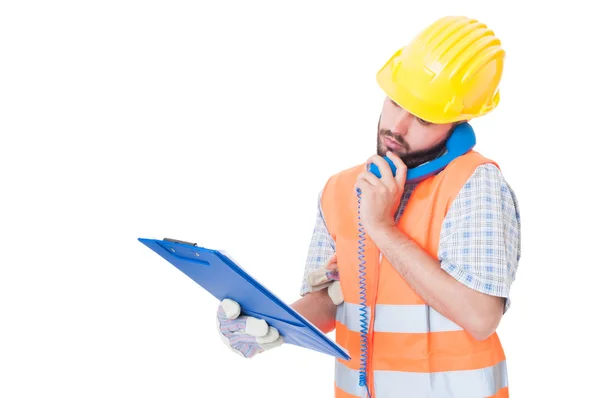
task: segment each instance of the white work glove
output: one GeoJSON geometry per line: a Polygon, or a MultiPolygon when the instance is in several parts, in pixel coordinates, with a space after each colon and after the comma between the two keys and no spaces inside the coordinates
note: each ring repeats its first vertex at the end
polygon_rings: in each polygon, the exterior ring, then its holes
{"type": "Polygon", "coordinates": [[[219,334],[224,343],[232,350],[243,357],[250,358],[265,351],[279,346],[283,344],[283,339],[280,335],[277,329],[269,325],[263,320],[247,316],[240,316],[241,308],[237,302],[230,299],[225,299],[219,304],[217,315],[217,325],[219,334]]]}
{"type": "Polygon", "coordinates": [[[329,297],[330,297],[335,305],[341,304],[344,300],[339,280],[339,276],[337,264],[337,256],[334,254],[327,262],[325,265],[311,272],[308,276],[308,282],[314,291],[318,291],[327,288],[329,297]]]}

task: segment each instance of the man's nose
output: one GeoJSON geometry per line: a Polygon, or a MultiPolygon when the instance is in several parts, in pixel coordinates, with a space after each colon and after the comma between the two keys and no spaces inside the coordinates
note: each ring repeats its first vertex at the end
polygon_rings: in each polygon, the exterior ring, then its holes
{"type": "Polygon", "coordinates": [[[403,136],[407,134],[410,125],[412,121],[412,116],[408,111],[403,110],[397,113],[394,125],[394,133],[403,136]]]}

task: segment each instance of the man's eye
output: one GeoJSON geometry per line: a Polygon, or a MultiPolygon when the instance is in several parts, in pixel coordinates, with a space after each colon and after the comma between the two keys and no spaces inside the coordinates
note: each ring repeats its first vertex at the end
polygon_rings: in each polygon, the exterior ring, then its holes
{"type": "Polygon", "coordinates": [[[431,123],[420,118],[417,118],[420,123],[424,125],[430,125],[431,123]]]}

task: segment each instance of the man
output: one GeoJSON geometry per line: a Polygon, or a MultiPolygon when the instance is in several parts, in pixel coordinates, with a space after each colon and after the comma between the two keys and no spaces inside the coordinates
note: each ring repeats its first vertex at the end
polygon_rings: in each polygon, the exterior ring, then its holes
{"type": "MultiPolygon", "coordinates": [[[[336,360],[335,397],[508,397],[508,379],[503,349],[496,331],[502,316],[510,306],[509,291],[517,269],[521,249],[520,220],[517,200],[496,163],[473,151],[458,157],[439,173],[421,182],[406,184],[407,170],[437,158],[445,153],[446,140],[460,124],[490,112],[498,103],[498,87],[503,67],[504,52],[493,32],[480,22],[464,17],[446,17],[436,21],[392,57],[377,74],[377,81],[386,95],[378,126],[377,153],[364,163],[336,174],[329,179],[319,196],[317,219],[307,261],[301,299],[292,306],[324,332],[336,331],[336,340],[348,350],[352,360],[336,360]],[[372,162],[381,172],[380,179],[365,168],[372,162]],[[397,168],[395,177],[384,159],[387,154],[397,168]],[[358,252],[359,238],[364,235],[362,254],[358,252]]],[[[260,320],[239,316],[239,304],[225,299],[219,307],[218,322],[223,341],[246,358],[280,345],[284,342],[277,331],[260,320]]]]}

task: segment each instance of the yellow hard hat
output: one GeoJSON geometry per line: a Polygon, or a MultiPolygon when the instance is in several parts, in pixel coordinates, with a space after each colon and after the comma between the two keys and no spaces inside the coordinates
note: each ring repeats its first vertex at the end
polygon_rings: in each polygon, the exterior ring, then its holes
{"type": "Polygon", "coordinates": [[[450,16],[439,19],[420,33],[406,46],[393,55],[377,74],[377,82],[384,92],[396,103],[414,115],[429,122],[441,124],[470,119],[486,114],[495,108],[500,100],[498,87],[503,70],[505,52],[501,46],[501,42],[485,24],[471,18],[450,16]]]}

